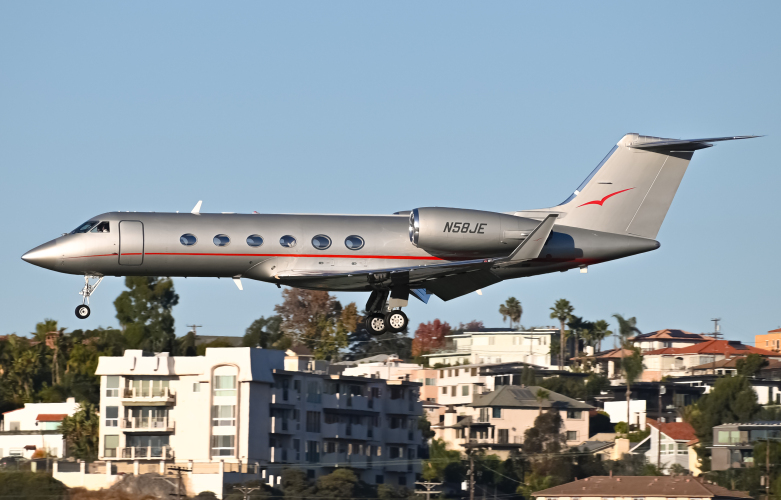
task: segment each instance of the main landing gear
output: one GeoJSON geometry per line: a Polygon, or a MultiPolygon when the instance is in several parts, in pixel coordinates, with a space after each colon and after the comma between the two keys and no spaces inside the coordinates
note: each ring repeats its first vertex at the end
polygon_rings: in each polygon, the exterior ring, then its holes
{"type": "Polygon", "coordinates": [[[90,316],[89,298],[103,280],[103,276],[84,275],[85,284],[82,290],[79,294],[83,296],[83,303],[76,308],[75,313],[77,318],[81,319],[85,319],[90,316]],[[90,284],[90,280],[96,280],[94,284],[90,284]]]}
{"type": "MultiPolygon", "coordinates": [[[[378,336],[386,332],[392,332],[394,333],[402,331],[408,326],[409,321],[407,315],[400,308],[402,304],[400,299],[392,298],[388,302],[389,290],[377,290],[372,292],[366,307],[368,314],[365,321],[365,328],[373,335],[378,336]]],[[[404,300],[402,305],[406,305],[406,300],[404,300]]]]}

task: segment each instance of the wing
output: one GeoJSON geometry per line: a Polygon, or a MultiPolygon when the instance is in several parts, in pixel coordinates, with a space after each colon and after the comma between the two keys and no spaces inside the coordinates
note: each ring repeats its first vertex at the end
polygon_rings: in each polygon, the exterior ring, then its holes
{"type": "Polygon", "coordinates": [[[336,290],[369,290],[401,284],[408,285],[412,289],[425,289],[434,294],[444,301],[450,300],[502,281],[491,270],[496,267],[512,266],[538,257],[554,225],[557,215],[553,214],[547,216],[508,257],[445,262],[435,264],[344,272],[325,272],[318,270],[289,270],[280,272],[277,276],[281,283],[302,288],[336,290]]]}

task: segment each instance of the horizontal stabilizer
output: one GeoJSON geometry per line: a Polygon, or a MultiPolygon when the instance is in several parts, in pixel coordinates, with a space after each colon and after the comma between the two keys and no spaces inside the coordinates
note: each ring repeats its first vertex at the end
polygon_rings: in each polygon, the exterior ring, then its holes
{"type": "MultiPolygon", "coordinates": [[[[713,146],[712,142],[747,139],[760,137],[762,136],[739,136],[678,140],[667,139],[647,142],[636,142],[629,145],[630,148],[652,151],[694,151],[707,148],[713,146]]],[[[646,138],[641,136],[641,140],[646,138]]]]}
{"type": "Polygon", "coordinates": [[[550,234],[557,218],[558,214],[549,214],[532,232],[510,255],[507,260],[511,263],[515,263],[523,261],[535,259],[538,257],[550,234]]]}

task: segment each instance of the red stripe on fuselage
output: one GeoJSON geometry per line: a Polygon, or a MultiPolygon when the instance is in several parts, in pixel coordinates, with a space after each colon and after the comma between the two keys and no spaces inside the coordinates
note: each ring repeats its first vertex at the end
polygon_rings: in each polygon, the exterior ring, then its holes
{"type": "MultiPolygon", "coordinates": [[[[175,253],[149,252],[143,254],[147,256],[152,255],[177,256],[210,256],[233,257],[288,257],[311,258],[329,258],[352,259],[383,259],[406,260],[446,260],[432,256],[418,256],[364,255],[342,255],[320,254],[233,254],[211,253],[175,253]]],[[[118,254],[104,254],[100,255],[96,255],[73,257],[68,258],[79,258],[96,257],[115,256],[118,254]]],[[[141,253],[123,253],[122,256],[126,256],[143,255],[141,253]]]]}

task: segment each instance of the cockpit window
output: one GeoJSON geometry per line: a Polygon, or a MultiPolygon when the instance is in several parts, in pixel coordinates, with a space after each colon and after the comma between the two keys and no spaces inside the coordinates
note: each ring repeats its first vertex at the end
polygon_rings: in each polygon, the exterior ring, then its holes
{"type": "Polygon", "coordinates": [[[108,221],[102,221],[96,225],[90,232],[95,233],[109,233],[110,231],[110,226],[108,221]]]}
{"type": "Polygon", "coordinates": [[[94,227],[99,224],[99,221],[89,221],[84,223],[72,231],[70,234],[85,233],[89,231],[94,227]]]}

